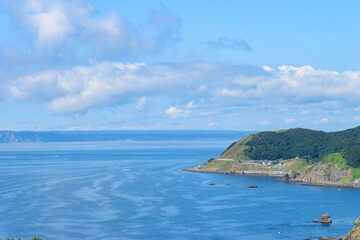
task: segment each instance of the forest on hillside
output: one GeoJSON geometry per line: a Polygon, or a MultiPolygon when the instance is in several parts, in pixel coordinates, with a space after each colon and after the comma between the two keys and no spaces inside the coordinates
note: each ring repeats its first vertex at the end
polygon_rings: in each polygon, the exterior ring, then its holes
{"type": "Polygon", "coordinates": [[[269,160],[284,159],[288,159],[298,157],[311,161],[317,162],[330,153],[340,152],[347,161],[350,166],[355,167],[360,167],[360,127],[355,128],[342,131],[329,133],[325,132],[299,128],[276,132],[267,131],[254,134],[250,140],[244,144],[249,147],[245,149],[245,155],[255,160],[261,160],[265,159],[269,160]]]}

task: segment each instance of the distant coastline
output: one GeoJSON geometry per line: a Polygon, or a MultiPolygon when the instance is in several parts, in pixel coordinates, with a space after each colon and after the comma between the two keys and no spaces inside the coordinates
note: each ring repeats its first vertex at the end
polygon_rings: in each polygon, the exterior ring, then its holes
{"type": "Polygon", "coordinates": [[[17,143],[40,142],[77,142],[112,141],[127,140],[150,141],[175,140],[202,140],[206,139],[210,140],[225,139],[233,141],[235,139],[243,137],[252,132],[248,131],[215,130],[115,130],[93,131],[14,131],[2,130],[0,133],[0,143],[17,143]]]}

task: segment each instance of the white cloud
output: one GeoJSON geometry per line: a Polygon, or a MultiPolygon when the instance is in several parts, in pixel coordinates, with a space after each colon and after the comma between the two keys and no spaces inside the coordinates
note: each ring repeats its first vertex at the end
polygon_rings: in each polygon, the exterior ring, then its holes
{"type": "Polygon", "coordinates": [[[94,6],[88,3],[81,1],[54,0],[50,1],[44,0],[20,0],[16,1],[6,1],[5,7],[11,14],[16,23],[29,33],[36,49],[41,51],[48,52],[52,50],[62,52],[72,50],[74,55],[88,53],[86,55],[102,57],[109,59],[129,57],[135,57],[145,53],[154,53],[168,41],[177,37],[181,23],[179,19],[167,13],[159,11],[154,11],[145,25],[149,25],[152,30],[157,29],[153,34],[145,35],[140,33],[135,27],[113,11],[109,11],[102,14],[98,14],[94,6]]]}
{"type": "Polygon", "coordinates": [[[241,97],[242,93],[242,90],[230,90],[226,88],[224,88],[221,90],[221,94],[222,96],[237,97],[241,97]]]}
{"type": "Polygon", "coordinates": [[[186,108],[193,109],[198,107],[199,106],[195,104],[194,101],[190,101],[186,104],[186,108]]]}
{"type": "MultiPolygon", "coordinates": [[[[177,89],[188,82],[194,81],[198,81],[202,71],[200,64],[198,69],[190,69],[194,66],[180,66],[177,68],[164,65],[149,65],[141,63],[131,64],[125,64],[114,62],[105,62],[93,65],[76,67],[70,70],[58,71],[54,70],[20,78],[8,84],[8,94],[10,99],[15,100],[42,99],[49,101],[48,106],[49,109],[62,114],[69,114],[85,110],[89,108],[105,104],[111,104],[117,102],[126,102],[130,100],[127,96],[133,96],[166,92],[170,93],[171,87],[177,86],[177,89]]],[[[145,103],[145,99],[141,100],[145,103]]]]}
{"type": "Polygon", "coordinates": [[[321,119],[322,120],[315,122],[319,124],[324,124],[329,122],[330,121],[326,118],[325,118],[321,119]]]}
{"type": "Polygon", "coordinates": [[[209,122],[208,125],[208,127],[212,127],[220,125],[219,124],[219,122],[209,122]]]}
{"type": "MultiPolygon", "coordinates": [[[[65,70],[50,70],[13,79],[6,83],[1,83],[1,93],[2,99],[43,101],[47,103],[50,110],[63,114],[70,114],[86,110],[94,107],[128,102],[138,98],[139,110],[141,103],[146,104],[146,99],[139,100],[142,96],[163,95],[182,101],[189,98],[193,99],[183,107],[189,109],[200,108],[196,103],[201,103],[201,108],[197,114],[209,112],[219,112],[220,109],[250,105],[262,106],[264,103],[276,106],[284,102],[298,105],[313,102],[318,103],[319,112],[328,108],[337,108],[344,105],[357,106],[360,99],[360,72],[346,72],[340,73],[320,70],[316,70],[308,66],[301,67],[287,66],[280,66],[273,75],[259,67],[238,65],[214,62],[193,62],[158,64],[151,65],[143,63],[125,64],[118,62],[102,62],[84,66],[79,66],[65,70]],[[198,92],[193,90],[206,85],[206,91],[200,96],[198,92]],[[205,108],[211,106],[211,111],[205,108]]],[[[301,114],[309,114],[308,105],[302,111],[298,108],[301,114]]],[[[288,111],[296,111],[294,108],[288,111]]]]}
{"type": "Polygon", "coordinates": [[[281,66],[267,75],[263,75],[257,78],[252,78],[251,86],[245,81],[245,85],[239,82],[231,87],[222,88],[221,95],[235,98],[248,99],[260,99],[269,98],[286,99],[296,103],[313,102],[321,102],[336,107],[337,101],[343,101],[352,105],[357,104],[360,100],[360,71],[349,71],[339,72],[315,69],[310,66],[294,67],[296,66],[281,66]]]}
{"type": "Polygon", "coordinates": [[[61,43],[65,40],[67,36],[75,30],[71,24],[70,20],[66,14],[65,10],[63,5],[57,3],[45,10],[40,8],[38,12],[35,13],[29,9],[31,12],[31,14],[26,15],[26,22],[23,24],[29,23],[29,27],[33,28],[37,32],[37,36],[36,45],[39,47],[50,47],[53,45],[61,43]]]}
{"type": "Polygon", "coordinates": [[[355,116],[354,119],[354,121],[360,121],[360,116],[355,116]]]}
{"type": "Polygon", "coordinates": [[[141,97],[137,100],[137,101],[135,105],[136,110],[141,111],[143,111],[147,103],[147,97],[145,96],[141,97]]]}
{"type": "Polygon", "coordinates": [[[288,118],[284,120],[284,123],[288,124],[294,122],[294,119],[288,118]]]}
{"type": "Polygon", "coordinates": [[[270,124],[271,123],[267,120],[264,120],[259,123],[261,126],[265,126],[270,124]]]}
{"type": "Polygon", "coordinates": [[[199,90],[197,91],[201,93],[206,91],[207,89],[206,85],[205,84],[200,86],[199,86],[197,90],[199,90]]]}
{"type": "Polygon", "coordinates": [[[175,107],[171,107],[164,112],[172,118],[188,117],[188,116],[191,112],[191,110],[185,110],[179,109],[175,107]]]}
{"type": "Polygon", "coordinates": [[[268,72],[272,72],[275,70],[269,66],[263,65],[262,68],[263,69],[268,72]]]}

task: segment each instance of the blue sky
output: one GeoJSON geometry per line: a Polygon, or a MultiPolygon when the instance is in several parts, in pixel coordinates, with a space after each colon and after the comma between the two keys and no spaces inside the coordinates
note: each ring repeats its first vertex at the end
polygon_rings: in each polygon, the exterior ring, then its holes
{"type": "Polygon", "coordinates": [[[360,125],[360,49],[357,42],[360,37],[360,1],[274,1],[257,0],[247,1],[226,0],[222,1],[173,1],[139,0],[125,1],[71,0],[2,0],[0,7],[0,106],[1,112],[0,129],[23,130],[98,130],[121,129],[203,129],[270,130],[301,127],[330,131],[339,130],[360,125]]]}

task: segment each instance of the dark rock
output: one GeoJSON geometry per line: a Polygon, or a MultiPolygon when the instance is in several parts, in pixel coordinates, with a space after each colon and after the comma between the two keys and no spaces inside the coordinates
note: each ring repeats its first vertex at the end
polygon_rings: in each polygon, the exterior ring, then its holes
{"type": "Polygon", "coordinates": [[[332,219],[331,219],[329,214],[324,214],[322,215],[320,220],[317,219],[312,222],[326,224],[330,224],[332,223],[332,219]]]}

